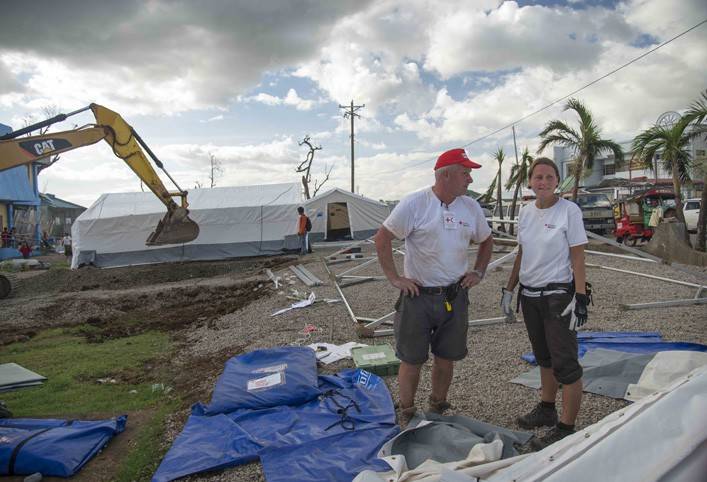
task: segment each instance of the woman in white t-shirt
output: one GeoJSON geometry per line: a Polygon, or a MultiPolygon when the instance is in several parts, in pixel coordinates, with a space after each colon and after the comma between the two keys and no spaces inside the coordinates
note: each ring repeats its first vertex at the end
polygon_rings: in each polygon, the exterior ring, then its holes
{"type": "Polygon", "coordinates": [[[517,419],[519,425],[526,429],[548,426],[554,427],[545,436],[532,442],[534,448],[541,449],[574,432],[574,426],[582,398],[582,368],[579,364],[576,328],[586,322],[588,298],[586,293],[584,251],[587,239],[583,224],[581,211],[577,205],[556,195],[555,191],[559,183],[559,171],[554,162],[546,158],[537,158],[529,169],[529,183],[536,196],[536,200],[521,210],[518,219],[518,233],[519,251],[502,298],[501,306],[507,319],[514,319],[512,304],[513,290],[520,280],[519,300],[533,351],[541,373],[541,400],[533,410],[517,419]],[[555,405],[556,395],[560,384],[562,385],[562,413],[559,421],[555,405]]]}

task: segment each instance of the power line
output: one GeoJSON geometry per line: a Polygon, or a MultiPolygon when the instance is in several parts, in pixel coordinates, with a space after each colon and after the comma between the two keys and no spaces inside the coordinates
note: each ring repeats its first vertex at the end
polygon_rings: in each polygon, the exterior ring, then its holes
{"type": "MultiPolygon", "coordinates": [[[[567,98],[595,84],[656,51],[704,24],[707,23],[707,18],[688,29],[684,31],[644,53],[627,62],[613,70],[575,90],[557,99],[535,111],[522,117],[517,120],[506,125],[490,133],[475,139],[463,145],[464,148],[486,139],[547,109],[567,98]]],[[[428,159],[426,160],[406,167],[415,167],[434,160],[435,159],[428,159]]],[[[388,172],[378,174],[387,174],[388,172]]]]}

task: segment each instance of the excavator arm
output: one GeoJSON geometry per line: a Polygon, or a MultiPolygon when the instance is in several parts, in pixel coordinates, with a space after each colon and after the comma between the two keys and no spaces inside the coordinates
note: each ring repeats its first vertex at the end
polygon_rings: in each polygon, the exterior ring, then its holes
{"type": "Polygon", "coordinates": [[[127,122],[118,114],[100,105],[91,105],[67,115],[63,114],[4,136],[0,137],[0,171],[31,163],[39,159],[58,154],[95,143],[103,139],[110,145],[115,155],[123,159],[138,177],[142,180],[167,208],[167,213],[145,242],[148,246],[186,243],[197,238],[200,228],[188,215],[187,192],[180,189],[174,180],[170,178],[177,188],[176,192],[168,191],[145,155],[143,147],[154,161],[169,177],[160,161],[127,122]],[[92,110],[97,124],[72,130],[20,138],[18,136],[62,120],[69,116],[88,109],[92,110]],[[180,205],[174,201],[173,197],[181,197],[180,205]]]}

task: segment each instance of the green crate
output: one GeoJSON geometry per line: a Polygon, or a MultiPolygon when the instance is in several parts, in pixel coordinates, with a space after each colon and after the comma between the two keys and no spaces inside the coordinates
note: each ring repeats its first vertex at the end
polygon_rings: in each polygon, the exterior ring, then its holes
{"type": "Polygon", "coordinates": [[[400,361],[395,355],[393,349],[387,344],[364,347],[357,347],[352,349],[352,355],[356,367],[360,368],[380,376],[396,375],[398,372],[400,361]]]}

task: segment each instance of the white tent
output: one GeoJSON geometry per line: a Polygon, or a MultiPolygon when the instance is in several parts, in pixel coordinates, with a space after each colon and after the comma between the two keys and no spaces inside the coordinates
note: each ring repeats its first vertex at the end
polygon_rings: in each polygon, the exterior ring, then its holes
{"type": "Polygon", "coordinates": [[[72,269],[87,264],[103,267],[112,267],[177,261],[210,260],[281,253],[285,249],[296,249],[298,245],[296,236],[298,215],[296,209],[303,202],[299,183],[266,185],[228,187],[190,190],[188,196],[190,218],[199,225],[200,233],[194,241],[185,244],[147,247],[144,242],[166,212],[165,206],[150,192],[102,194],[96,202],[77,218],[72,227],[73,248],[72,269]]]}
{"type": "Polygon", "coordinates": [[[305,210],[312,223],[312,229],[310,233],[310,240],[315,241],[321,240],[366,239],[375,233],[389,214],[390,210],[386,204],[338,188],[334,188],[305,202],[305,210]]]}

